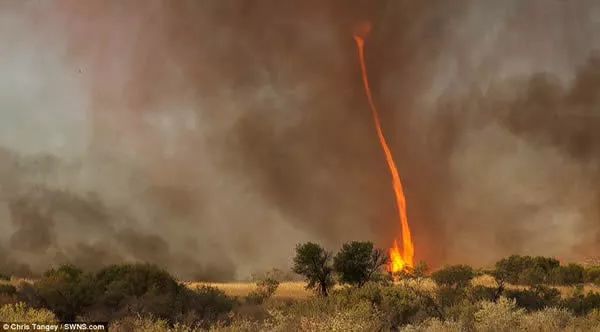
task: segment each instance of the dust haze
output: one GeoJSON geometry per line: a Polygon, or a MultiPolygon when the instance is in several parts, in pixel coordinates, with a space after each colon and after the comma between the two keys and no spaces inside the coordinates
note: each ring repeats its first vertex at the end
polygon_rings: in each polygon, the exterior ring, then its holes
{"type": "Polygon", "coordinates": [[[142,261],[159,264],[183,279],[226,280],[246,278],[251,272],[288,265],[296,242],[312,240],[334,249],[348,240],[369,240],[386,249],[400,231],[390,179],[377,140],[364,94],[352,32],[359,23],[369,20],[374,28],[366,42],[366,58],[374,97],[404,183],[417,260],[425,260],[434,266],[458,262],[485,265],[507,254],[541,254],[576,261],[591,256],[600,249],[600,22],[600,4],[595,1],[427,1],[229,1],[0,1],[0,270],[20,275],[34,275],[53,265],[70,262],[91,270],[110,263],[142,261]]]}

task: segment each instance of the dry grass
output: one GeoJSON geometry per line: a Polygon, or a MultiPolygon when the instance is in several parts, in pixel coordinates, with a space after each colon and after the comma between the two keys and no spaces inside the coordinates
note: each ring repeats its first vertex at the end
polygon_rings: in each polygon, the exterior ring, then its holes
{"type": "MultiPolygon", "coordinates": [[[[241,297],[245,296],[252,291],[256,289],[256,283],[250,282],[209,283],[201,282],[186,282],[186,287],[194,288],[202,285],[206,285],[218,288],[224,291],[227,295],[241,297]]],[[[305,299],[315,294],[313,292],[305,288],[306,284],[305,282],[281,282],[273,298],[286,299],[305,299]]],[[[431,289],[435,287],[435,283],[430,279],[424,279],[419,281],[418,286],[427,289],[431,289]]],[[[398,283],[404,283],[413,285],[417,285],[416,281],[410,280],[412,281],[401,281],[398,283]]],[[[335,288],[343,287],[336,284],[335,288]]]]}
{"type": "MultiPolygon", "coordinates": [[[[565,297],[569,297],[573,295],[573,292],[576,290],[572,287],[560,286],[553,287],[557,289],[561,292],[561,296],[565,297]]],[[[585,284],[584,287],[584,293],[588,293],[593,292],[600,293],[600,286],[592,284],[585,284]]]]}
{"type": "MultiPolygon", "coordinates": [[[[252,291],[256,289],[256,284],[252,282],[207,283],[205,282],[185,282],[186,286],[193,288],[203,285],[213,286],[222,290],[229,296],[243,297],[252,291]]],[[[281,282],[274,296],[275,298],[286,299],[303,299],[314,295],[310,290],[305,289],[305,282],[281,282]]],[[[409,281],[401,281],[397,283],[405,283],[420,287],[425,289],[430,290],[435,288],[435,284],[432,280],[427,278],[417,282],[413,280],[409,281]]],[[[487,275],[476,277],[473,281],[473,285],[480,285],[490,287],[495,287],[496,283],[492,277],[487,275]]],[[[574,288],[563,286],[553,286],[558,289],[563,297],[568,297],[572,295],[574,288]]],[[[592,284],[587,284],[583,287],[585,292],[600,292],[600,287],[592,284]]],[[[506,287],[510,289],[526,289],[526,286],[507,285],[506,287]]]]}

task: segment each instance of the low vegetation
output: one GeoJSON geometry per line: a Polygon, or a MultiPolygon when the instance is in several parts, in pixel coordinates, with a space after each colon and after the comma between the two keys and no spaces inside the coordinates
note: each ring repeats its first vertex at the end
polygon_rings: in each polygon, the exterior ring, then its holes
{"type": "Polygon", "coordinates": [[[276,291],[279,286],[279,282],[277,280],[270,278],[266,278],[262,280],[256,282],[257,288],[249,293],[246,298],[247,302],[255,304],[262,304],[266,300],[272,297],[276,291]]]}
{"type": "Polygon", "coordinates": [[[271,272],[255,277],[255,281],[242,291],[232,292],[225,283],[217,285],[181,283],[159,267],[145,264],[114,265],[95,272],[87,272],[71,265],[64,265],[48,271],[35,281],[19,281],[7,277],[0,284],[0,322],[53,322],[67,320],[110,321],[112,331],[353,331],[587,331],[600,330],[600,294],[597,287],[600,276],[600,266],[571,264],[563,265],[553,258],[521,256],[512,256],[499,260],[491,270],[480,271],[466,265],[446,266],[430,273],[423,262],[392,277],[385,270],[386,254],[368,242],[353,242],[345,244],[336,255],[317,244],[308,242],[297,246],[292,270],[304,279],[304,283],[285,283],[283,271],[271,272]]]}

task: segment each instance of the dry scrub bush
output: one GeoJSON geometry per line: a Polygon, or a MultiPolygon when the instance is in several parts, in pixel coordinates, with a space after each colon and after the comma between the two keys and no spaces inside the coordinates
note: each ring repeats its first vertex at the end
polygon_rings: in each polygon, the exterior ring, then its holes
{"type": "Polygon", "coordinates": [[[8,284],[0,284],[0,295],[7,295],[11,296],[16,294],[16,290],[17,291],[15,286],[8,284]]]}
{"type": "Polygon", "coordinates": [[[272,330],[281,331],[295,330],[308,331],[356,331],[375,330],[382,324],[382,318],[377,310],[370,303],[363,301],[355,303],[351,306],[341,304],[334,300],[328,300],[316,299],[316,301],[310,301],[293,305],[290,309],[285,311],[278,310],[270,311],[271,319],[269,320],[272,330]]]}
{"type": "Polygon", "coordinates": [[[244,332],[267,331],[277,331],[273,329],[271,324],[267,322],[262,322],[254,321],[246,319],[235,319],[226,325],[219,323],[211,327],[209,331],[214,332],[244,332]]]}
{"type": "Polygon", "coordinates": [[[166,321],[161,319],[154,319],[149,316],[127,316],[111,324],[110,325],[110,331],[123,332],[191,332],[200,331],[202,330],[178,323],[172,326],[166,321]]]}
{"type": "Polygon", "coordinates": [[[166,321],[158,319],[159,320],[154,320],[148,317],[134,316],[129,316],[121,319],[110,324],[109,330],[119,332],[139,332],[143,331],[152,332],[160,332],[167,331],[169,327],[166,321]]]}
{"type": "Polygon", "coordinates": [[[570,312],[564,309],[554,308],[546,308],[537,312],[533,312],[522,317],[521,324],[523,330],[530,332],[563,331],[573,324],[574,318],[570,312]]]}
{"type": "Polygon", "coordinates": [[[0,284],[0,306],[2,306],[8,304],[13,304],[19,302],[17,294],[17,288],[10,284],[0,284]]]}
{"type": "Polygon", "coordinates": [[[585,278],[586,282],[595,284],[596,285],[600,285],[600,266],[591,266],[586,269],[585,274],[585,278]]]}
{"type": "Polygon", "coordinates": [[[23,302],[15,304],[8,304],[0,307],[0,321],[4,322],[27,323],[53,323],[57,322],[56,316],[50,311],[46,309],[35,309],[27,307],[23,302]]]}
{"type": "Polygon", "coordinates": [[[363,331],[382,330],[385,319],[375,305],[365,298],[350,297],[351,292],[337,292],[326,298],[320,297],[294,302],[269,302],[266,307],[268,307],[268,317],[262,320],[250,320],[242,316],[236,316],[226,325],[213,326],[212,331],[363,331]]]}
{"type": "Polygon", "coordinates": [[[573,331],[600,331],[600,309],[595,309],[585,316],[575,318],[574,323],[574,327],[573,331]]]}
{"type": "Polygon", "coordinates": [[[256,283],[257,287],[256,290],[251,291],[246,297],[246,302],[253,304],[261,304],[265,301],[273,296],[279,286],[279,282],[277,280],[269,278],[264,278],[266,279],[261,280],[256,283]]]}
{"type": "Polygon", "coordinates": [[[480,309],[474,314],[475,322],[475,328],[477,331],[502,332],[509,332],[519,330],[522,317],[525,313],[524,309],[517,308],[515,301],[501,297],[497,302],[485,301],[479,303],[480,309]]]}
{"type": "MultiPolygon", "coordinates": [[[[477,304],[463,303],[454,309],[458,312],[465,311],[468,313],[461,315],[454,315],[454,317],[447,317],[445,321],[437,318],[431,318],[417,325],[408,325],[400,329],[405,332],[414,331],[440,332],[443,331],[451,332],[458,331],[487,331],[491,332],[502,331],[522,331],[535,332],[558,331],[568,330],[579,331],[578,329],[573,329],[573,325],[576,319],[571,313],[563,309],[549,308],[528,314],[522,309],[517,307],[514,300],[507,299],[503,297],[496,303],[489,301],[483,301],[477,304]],[[475,307],[476,311],[471,312],[475,307]]],[[[580,326],[592,326],[586,321],[582,321],[580,326]]],[[[586,331],[589,329],[580,329],[586,331]]]]}
{"type": "MultiPolygon", "coordinates": [[[[265,322],[262,329],[272,331],[302,330],[306,331],[323,330],[327,331],[348,330],[396,330],[406,323],[418,323],[433,316],[436,312],[432,307],[431,299],[411,287],[383,286],[372,283],[369,283],[360,288],[350,287],[340,289],[333,292],[328,298],[316,297],[305,301],[283,304],[270,310],[270,317],[265,322]]],[[[243,321],[237,322],[232,325],[249,325],[243,321]]]]}
{"type": "Polygon", "coordinates": [[[400,331],[405,332],[458,332],[465,331],[461,326],[461,324],[453,321],[444,321],[437,318],[431,318],[417,325],[407,325],[403,327],[400,331]]]}
{"type": "Polygon", "coordinates": [[[524,308],[531,311],[540,310],[546,307],[555,307],[560,301],[561,297],[560,291],[554,288],[541,285],[537,285],[526,289],[521,290],[517,289],[511,289],[504,292],[505,297],[515,300],[518,307],[524,308]]]}
{"type": "MultiPolygon", "coordinates": [[[[406,332],[421,331],[437,332],[478,331],[521,331],[534,332],[557,331],[600,331],[600,310],[595,310],[585,316],[576,317],[566,309],[549,308],[529,313],[517,306],[515,301],[501,297],[497,303],[489,301],[474,303],[464,301],[446,309],[442,318],[424,315],[418,319],[414,316],[402,323],[395,325],[390,322],[390,314],[405,310],[405,304],[415,305],[418,301],[407,303],[399,301],[400,307],[382,305],[390,300],[388,292],[393,288],[382,287],[378,292],[376,288],[366,289],[351,289],[336,291],[328,299],[316,298],[305,301],[283,304],[278,308],[269,310],[269,317],[264,320],[249,320],[236,316],[229,324],[214,326],[211,331],[357,331],[402,331],[406,332]]],[[[399,294],[407,290],[400,289],[399,294]]]]}
{"type": "Polygon", "coordinates": [[[307,331],[375,331],[381,328],[382,321],[379,313],[369,303],[363,302],[350,308],[344,310],[340,310],[330,315],[321,315],[310,317],[302,317],[300,320],[300,330],[307,331]]]}
{"type": "Polygon", "coordinates": [[[185,323],[192,325],[202,324],[206,327],[223,318],[234,307],[234,301],[217,288],[205,286],[192,290],[180,284],[167,272],[155,266],[146,264],[111,265],[95,273],[86,273],[75,267],[66,265],[46,272],[42,278],[34,283],[32,287],[20,289],[19,295],[32,306],[43,306],[50,309],[62,320],[73,320],[77,318],[94,321],[114,321],[129,316],[149,316],[164,320],[170,324],[185,323]]]}
{"type": "Polygon", "coordinates": [[[450,307],[444,309],[444,318],[448,321],[453,322],[452,326],[457,326],[465,330],[472,330],[475,324],[475,313],[478,311],[479,307],[477,303],[473,303],[467,300],[463,300],[463,301],[450,307]]]}

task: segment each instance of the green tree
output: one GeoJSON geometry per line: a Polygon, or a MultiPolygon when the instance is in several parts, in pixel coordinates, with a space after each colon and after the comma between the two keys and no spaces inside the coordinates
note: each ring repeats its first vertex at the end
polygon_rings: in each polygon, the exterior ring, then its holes
{"type": "Polygon", "coordinates": [[[319,294],[326,297],[329,293],[329,290],[334,286],[335,282],[333,278],[333,268],[331,264],[331,253],[327,251],[317,244],[308,241],[307,243],[296,245],[296,254],[293,260],[294,264],[292,270],[296,273],[303,276],[307,283],[307,288],[315,290],[319,294]]]}
{"type": "Polygon", "coordinates": [[[387,262],[387,257],[384,251],[374,247],[373,242],[362,242],[354,241],[343,245],[339,253],[334,257],[333,264],[335,271],[339,274],[340,282],[361,287],[375,276],[387,262]]]}

